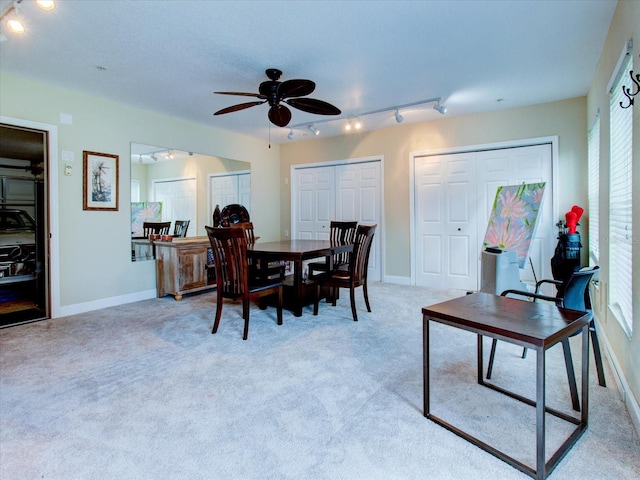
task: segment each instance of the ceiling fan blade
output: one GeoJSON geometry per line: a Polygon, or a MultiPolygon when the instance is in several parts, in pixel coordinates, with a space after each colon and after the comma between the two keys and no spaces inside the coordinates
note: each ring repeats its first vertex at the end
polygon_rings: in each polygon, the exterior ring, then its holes
{"type": "Polygon", "coordinates": [[[262,104],[266,102],[266,101],[261,101],[249,102],[235,105],[219,110],[212,115],[219,115],[234,112],[262,104]]]}
{"type": "Polygon", "coordinates": [[[278,92],[278,98],[282,99],[292,97],[297,97],[309,95],[315,90],[315,84],[312,80],[298,79],[293,79],[282,82],[278,87],[277,94],[278,92]]]}
{"type": "Polygon", "coordinates": [[[265,98],[263,95],[255,93],[235,92],[214,92],[214,94],[234,95],[239,96],[248,96],[252,97],[265,98]]]}
{"type": "Polygon", "coordinates": [[[296,98],[285,100],[285,102],[291,106],[303,111],[310,113],[324,115],[337,115],[341,114],[341,110],[334,106],[326,102],[320,100],[309,98],[296,98]]]}
{"type": "Polygon", "coordinates": [[[268,114],[269,120],[274,124],[280,127],[284,127],[288,124],[291,119],[291,112],[286,106],[282,105],[277,105],[271,107],[268,114]]]}

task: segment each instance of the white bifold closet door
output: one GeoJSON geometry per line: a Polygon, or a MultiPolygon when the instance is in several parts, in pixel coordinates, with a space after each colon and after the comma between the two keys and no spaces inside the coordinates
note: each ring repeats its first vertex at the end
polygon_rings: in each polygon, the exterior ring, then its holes
{"type": "Polygon", "coordinates": [[[542,211],[538,219],[538,227],[530,251],[530,256],[533,270],[528,262],[520,272],[520,278],[523,282],[534,283],[534,271],[537,278],[551,278],[550,260],[553,254],[557,233],[552,215],[553,207],[552,149],[550,142],[540,145],[458,153],[418,156],[414,157],[414,226],[415,276],[416,284],[428,287],[462,289],[472,291],[479,290],[481,267],[480,261],[482,244],[498,186],[546,182],[542,211]]]}
{"type": "Polygon", "coordinates": [[[294,168],[292,183],[292,238],[305,239],[328,239],[331,220],[348,221],[355,220],[363,224],[378,224],[371,249],[368,278],[372,280],[380,280],[382,275],[381,260],[382,202],[381,162],[376,160],[362,162],[323,166],[305,167],[294,168]]]}

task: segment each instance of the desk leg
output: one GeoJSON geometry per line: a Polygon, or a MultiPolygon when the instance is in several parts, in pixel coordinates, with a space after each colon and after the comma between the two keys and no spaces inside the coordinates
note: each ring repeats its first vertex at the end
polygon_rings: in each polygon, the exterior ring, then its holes
{"type": "Polygon", "coordinates": [[[536,437],[536,479],[546,479],[545,449],[545,363],[546,351],[542,348],[538,348],[536,355],[536,437]]]}
{"type": "Polygon", "coordinates": [[[430,400],[429,396],[430,384],[430,369],[429,346],[429,318],[423,315],[423,399],[424,403],[423,408],[423,415],[428,418],[430,410],[430,400]]]}

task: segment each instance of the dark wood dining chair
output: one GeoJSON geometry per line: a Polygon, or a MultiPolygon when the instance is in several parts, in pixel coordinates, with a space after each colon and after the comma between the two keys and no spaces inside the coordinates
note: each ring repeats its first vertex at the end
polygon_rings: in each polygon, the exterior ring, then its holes
{"type": "MultiPolygon", "coordinates": [[[[555,302],[558,307],[587,312],[590,316],[589,331],[591,336],[596,366],[600,385],[605,386],[604,373],[600,349],[594,322],[589,290],[589,285],[593,277],[599,271],[599,265],[590,269],[573,272],[566,282],[548,279],[544,279],[537,282],[535,292],[531,292],[511,289],[502,292],[501,296],[515,295],[528,298],[532,301],[541,300],[555,302]],[[562,293],[555,297],[539,294],[540,288],[544,283],[550,283],[562,288],[557,290],[562,293]]],[[[562,344],[573,409],[579,411],[580,407],[574,369],[570,348],[569,339],[564,339],[562,344]]],[[[490,379],[492,374],[496,350],[497,340],[493,338],[487,371],[486,378],[490,379]]],[[[524,349],[522,357],[526,357],[526,349],[524,349]]]]}
{"type": "Polygon", "coordinates": [[[229,224],[229,228],[236,228],[241,229],[244,233],[246,240],[248,244],[252,244],[256,242],[256,237],[254,231],[254,227],[252,222],[245,222],[241,223],[229,224]]]}
{"type": "Polygon", "coordinates": [[[143,222],[143,236],[147,239],[151,234],[164,235],[168,235],[171,224],[170,220],[169,222],[143,222]]]}
{"type": "MultiPolygon", "coordinates": [[[[338,268],[318,275],[313,278],[316,283],[316,291],[314,303],[314,315],[318,315],[319,303],[321,291],[324,287],[334,290],[341,288],[348,288],[350,291],[350,296],[352,315],[354,321],[358,321],[355,300],[355,288],[362,286],[365,302],[368,312],[371,312],[368,295],[367,282],[367,276],[369,256],[375,231],[377,225],[373,225],[369,226],[359,225],[355,234],[353,251],[349,253],[348,260],[348,266],[346,270],[338,268]]],[[[332,295],[332,303],[335,307],[337,299],[337,295],[334,291],[332,295]]]]}
{"type": "Polygon", "coordinates": [[[242,299],[244,326],[243,340],[248,339],[248,333],[250,313],[250,303],[252,299],[273,295],[277,296],[277,324],[282,326],[283,284],[283,278],[258,280],[250,277],[245,233],[242,229],[232,228],[214,228],[205,226],[210,242],[215,264],[217,293],[216,311],[212,334],[217,332],[221,316],[224,298],[237,299],[242,299]]]}
{"type": "Polygon", "coordinates": [[[174,229],[173,236],[175,237],[182,238],[186,237],[187,232],[190,222],[190,220],[176,220],[174,224],[174,229]]]}
{"type": "MultiPolygon", "coordinates": [[[[357,221],[330,221],[330,242],[341,245],[353,243],[356,232],[357,225],[357,221]]],[[[326,260],[322,262],[311,262],[307,265],[309,276],[312,277],[319,273],[328,271],[329,266],[326,260]]],[[[345,270],[348,265],[348,251],[334,255],[333,262],[333,268],[345,270]]]]}

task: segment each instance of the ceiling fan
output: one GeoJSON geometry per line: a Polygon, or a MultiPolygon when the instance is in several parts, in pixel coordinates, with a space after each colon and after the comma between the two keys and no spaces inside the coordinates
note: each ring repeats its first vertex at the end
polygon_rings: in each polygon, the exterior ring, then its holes
{"type": "Polygon", "coordinates": [[[315,90],[315,84],[312,80],[296,79],[279,82],[282,72],[274,68],[266,69],[266,75],[271,80],[262,82],[258,88],[259,93],[227,92],[213,92],[217,94],[257,97],[262,100],[238,104],[217,111],[213,115],[219,115],[238,111],[268,102],[270,106],[268,117],[271,122],[280,127],[285,127],[291,121],[291,112],[281,101],[295,108],[309,113],[323,115],[338,115],[342,112],[336,107],[326,102],[311,98],[299,98],[310,94],[315,90]]]}

